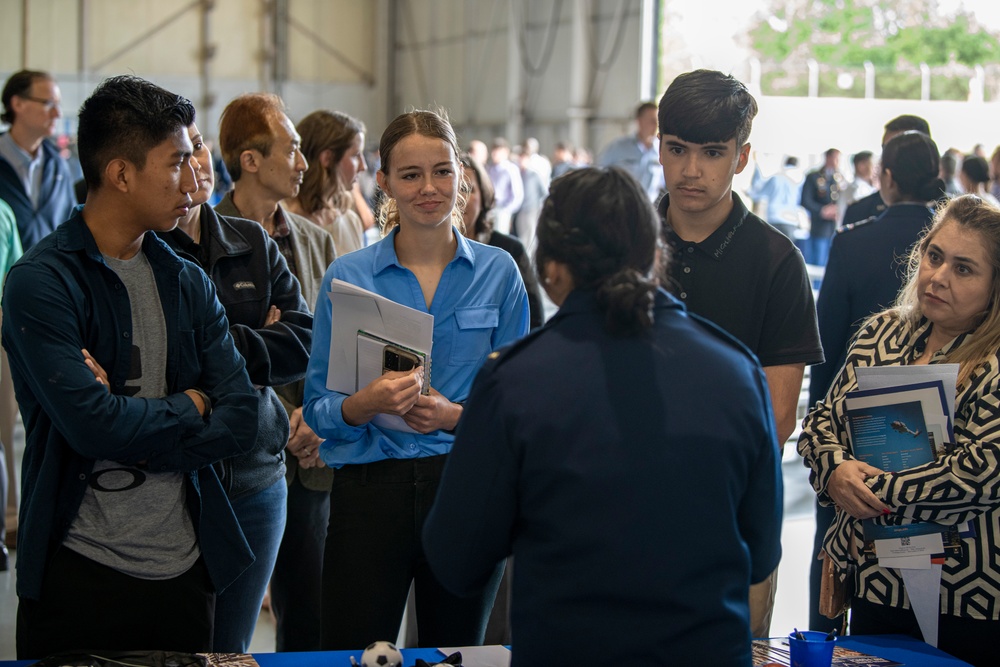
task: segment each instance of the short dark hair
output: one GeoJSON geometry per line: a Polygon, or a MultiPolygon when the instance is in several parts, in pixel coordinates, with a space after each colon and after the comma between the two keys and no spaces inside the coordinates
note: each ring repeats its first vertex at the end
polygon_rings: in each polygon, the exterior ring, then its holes
{"type": "Polygon", "coordinates": [[[23,96],[28,93],[35,82],[39,80],[54,80],[50,74],[44,71],[36,70],[22,70],[11,75],[5,84],[2,93],[2,102],[4,110],[0,117],[3,122],[12,125],[15,119],[15,114],[11,105],[11,101],[14,96],[23,96]]]}
{"type": "Polygon", "coordinates": [[[857,153],[852,157],[852,163],[855,168],[861,163],[873,160],[873,152],[865,150],[857,153]]]}
{"type": "Polygon", "coordinates": [[[136,76],[124,75],[105,79],[79,109],[78,143],[81,166],[89,190],[96,190],[100,187],[104,168],[113,159],[124,158],[141,170],[145,167],[147,154],[179,129],[185,129],[195,121],[195,109],[189,100],[136,76]]]}
{"type": "Polygon", "coordinates": [[[490,177],[484,166],[467,154],[463,154],[460,159],[463,168],[472,170],[480,191],[481,210],[477,219],[473,221],[462,220],[468,230],[470,227],[474,238],[481,234],[492,231],[492,220],[489,215],[495,204],[495,190],[490,177]]]}
{"type": "Polygon", "coordinates": [[[940,156],[938,148],[934,141],[927,135],[916,131],[907,131],[892,138],[883,148],[882,159],[883,169],[889,170],[892,180],[902,194],[918,201],[928,202],[940,198],[944,193],[944,182],[939,178],[940,168],[940,156]]]}
{"type": "Polygon", "coordinates": [[[891,120],[885,124],[884,129],[887,132],[899,133],[907,131],[913,131],[920,132],[929,137],[931,136],[928,122],[919,116],[903,114],[891,120]]]}
{"type": "Polygon", "coordinates": [[[645,112],[650,109],[656,110],[658,108],[656,103],[652,101],[644,101],[638,105],[635,111],[635,118],[637,119],[645,112]]]}
{"type": "Polygon", "coordinates": [[[797,157],[793,156],[788,156],[784,163],[786,167],[794,167],[798,166],[799,161],[797,157]]]}
{"type": "Polygon", "coordinates": [[[675,135],[684,141],[701,144],[728,141],[735,138],[738,149],[746,143],[750,134],[753,120],[758,110],[757,103],[745,85],[730,75],[726,75],[719,71],[700,69],[680,75],[670,85],[659,102],[658,121],[661,134],[675,135]]]}
{"type": "Polygon", "coordinates": [[[986,159],[973,154],[964,157],[962,162],[961,171],[972,182],[976,184],[985,184],[990,182],[989,164],[986,159]]]}

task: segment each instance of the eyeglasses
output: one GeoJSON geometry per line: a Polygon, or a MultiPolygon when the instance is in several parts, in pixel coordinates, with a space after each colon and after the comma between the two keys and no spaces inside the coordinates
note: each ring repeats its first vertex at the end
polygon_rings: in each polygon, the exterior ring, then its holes
{"type": "Polygon", "coordinates": [[[61,108],[61,102],[53,99],[47,99],[35,97],[27,95],[16,95],[20,98],[42,104],[46,111],[51,111],[52,109],[61,108]]]}

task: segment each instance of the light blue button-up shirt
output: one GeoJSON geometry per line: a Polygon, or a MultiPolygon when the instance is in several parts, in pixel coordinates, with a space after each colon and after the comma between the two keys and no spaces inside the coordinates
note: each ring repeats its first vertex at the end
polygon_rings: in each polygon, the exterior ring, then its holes
{"type": "Polygon", "coordinates": [[[637,180],[652,202],[656,202],[665,186],[662,168],[659,162],[659,145],[655,139],[648,149],[634,134],[618,138],[611,142],[599,155],[596,162],[599,167],[619,166],[630,172],[637,180]]]}
{"type": "Polygon", "coordinates": [[[458,246],[454,257],[444,270],[429,309],[416,276],[399,263],[394,245],[398,227],[380,242],[338,258],[327,270],[314,314],[313,344],[306,377],[304,415],[306,422],[324,441],[320,450],[323,461],[333,468],[394,458],[403,459],[448,454],[455,436],[440,429],[424,435],[387,429],[370,422],[357,427],[345,423],[341,407],[347,395],[326,388],[330,354],[332,309],[328,294],[332,279],[340,279],[434,316],[433,348],[430,368],[431,386],[452,402],[465,402],[475,376],[489,353],[522,337],[529,329],[529,313],[526,291],[514,260],[506,251],[469,240],[455,230],[458,246]]]}

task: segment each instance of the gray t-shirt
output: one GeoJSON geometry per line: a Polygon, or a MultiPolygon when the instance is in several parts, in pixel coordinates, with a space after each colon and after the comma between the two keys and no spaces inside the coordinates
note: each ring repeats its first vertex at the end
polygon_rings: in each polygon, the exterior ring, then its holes
{"type": "MultiPolygon", "coordinates": [[[[181,473],[154,473],[142,467],[129,466],[110,460],[97,460],[79,511],[71,526],[64,544],[80,554],[130,576],[147,579],[166,579],[178,576],[189,569],[199,557],[196,535],[186,503],[185,475],[181,473]]],[[[141,251],[129,261],[105,257],[107,264],[120,278],[129,296],[132,320],[131,364],[123,395],[135,398],[159,398],[166,395],[166,327],[154,275],[145,254],[141,251]]]]}

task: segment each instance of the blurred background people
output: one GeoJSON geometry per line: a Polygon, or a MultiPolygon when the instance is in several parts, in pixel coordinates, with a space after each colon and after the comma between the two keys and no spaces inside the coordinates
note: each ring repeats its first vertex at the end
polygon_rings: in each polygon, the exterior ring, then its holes
{"type": "Polygon", "coordinates": [[[464,175],[464,186],[467,188],[463,213],[464,233],[467,238],[504,249],[514,258],[526,289],[530,316],[530,328],[535,329],[544,323],[544,312],[540,290],[530,255],[526,252],[524,244],[515,237],[496,231],[493,227],[492,211],[494,204],[494,191],[488,175],[482,165],[469,156],[465,154],[461,159],[464,175]]]}
{"type": "Polygon", "coordinates": [[[801,205],[808,211],[810,218],[810,230],[805,258],[808,263],[819,266],[825,266],[832,236],[836,227],[838,210],[837,203],[845,184],[843,175],[839,172],[840,151],[832,147],[824,153],[824,166],[807,174],[801,191],[801,205]]]}
{"type": "Polygon", "coordinates": [[[837,214],[838,226],[842,226],[842,221],[849,205],[877,191],[877,178],[875,173],[873,153],[869,151],[860,151],[852,156],[852,164],[854,172],[854,178],[850,183],[845,185],[837,201],[838,215],[837,214]]]}
{"type": "Polygon", "coordinates": [[[600,152],[596,160],[596,166],[604,167],[613,165],[622,167],[639,182],[651,202],[656,202],[662,193],[664,186],[662,170],[659,164],[659,144],[657,140],[657,104],[651,101],[645,101],[637,106],[634,115],[636,129],[634,133],[613,140],[600,152]]]}
{"type": "MultiPolygon", "coordinates": [[[[520,208],[524,199],[524,190],[520,167],[510,159],[511,153],[509,144],[505,138],[499,136],[493,140],[490,150],[490,157],[487,167],[487,171],[494,186],[496,198],[494,212],[494,223],[497,230],[506,234],[511,234],[513,227],[513,216],[520,208]]],[[[478,147],[469,147],[475,151],[474,156],[479,152],[478,147]]]]}
{"type": "Polygon", "coordinates": [[[756,205],[756,213],[794,242],[797,238],[797,230],[808,227],[808,214],[800,204],[801,190],[804,177],[798,166],[798,157],[788,156],[784,162],[782,170],[766,179],[752,194],[756,205]]]}
{"type": "Polygon", "coordinates": [[[977,195],[995,206],[1000,206],[1000,204],[989,190],[990,181],[989,164],[985,158],[970,154],[963,159],[959,174],[959,178],[962,188],[965,193],[977,195]]]}

